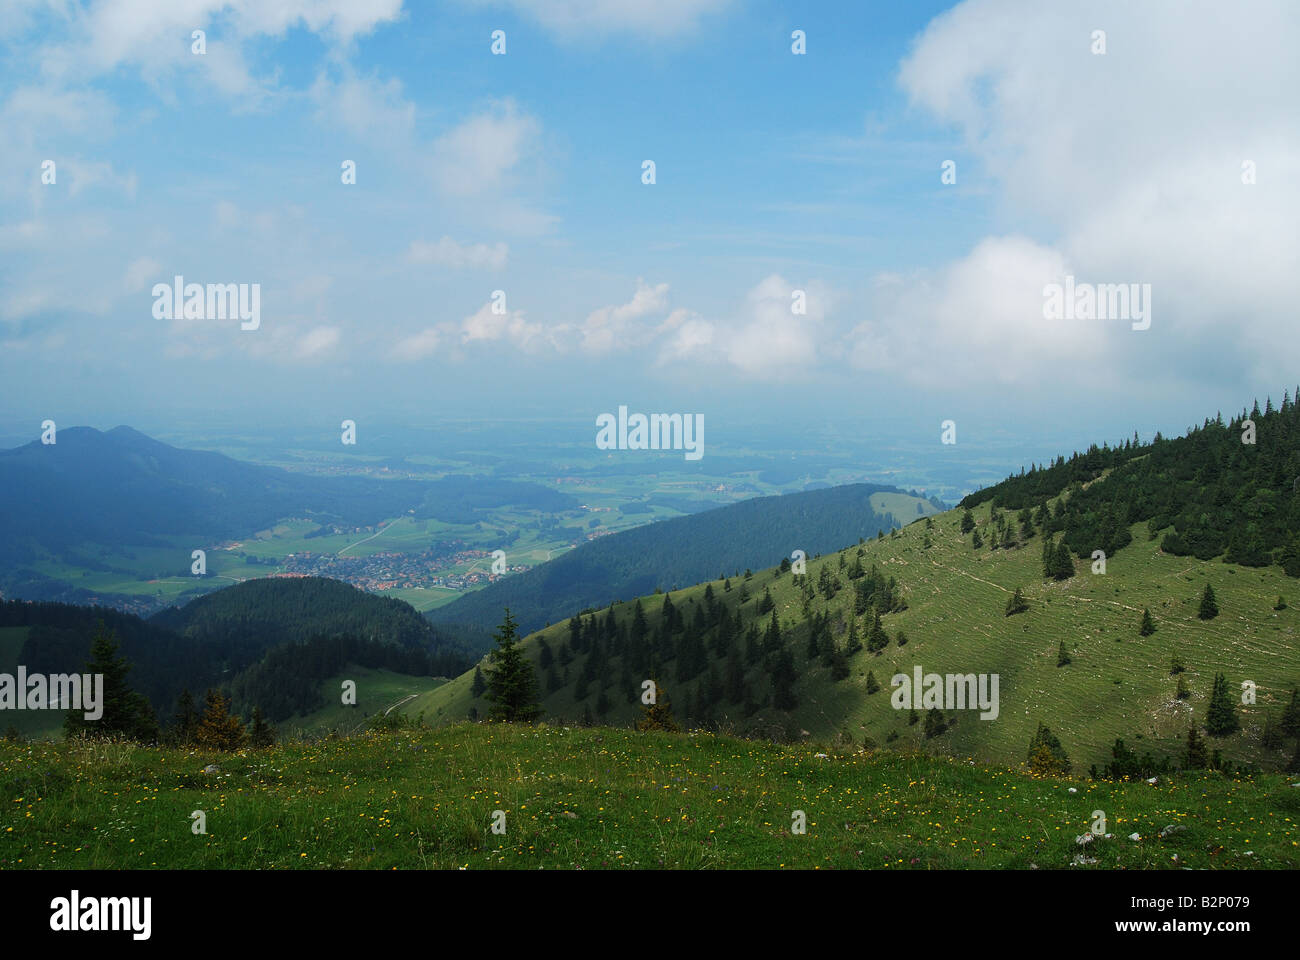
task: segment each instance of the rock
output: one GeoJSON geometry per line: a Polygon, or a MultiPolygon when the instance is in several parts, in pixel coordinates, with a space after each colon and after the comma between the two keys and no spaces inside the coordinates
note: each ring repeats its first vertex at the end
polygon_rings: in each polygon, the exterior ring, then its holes
{"type": "Polygon", "coordinates": [[[1097,838],[1091,833],[1086,833],[1077,837],[1075,843],[1083,847],[1092,842],[1097,838]]]}
{"type": "Polygon", "coordinates": [[[1068,791],[1069,793],[1074,794],[1078,792],[1077,789],[1078,788],[1070,787],[1069,786],[1068,791]]]}
{"type": "Polygon", "coordinates": [[[1159,833],[1160,838],[1165,838],[1186,830],[1186,826],[1170,824],[1165,826],[1159,833]]]}
{"type": "Polygon", "coordinates": [[[216,764],[208,764],[203,770],[204,773],[212,774],[221,772],[216,764]]]}
{"type": "Polygon", "coordinates": [[[1136,833],[1129,835],[1129,839],[1136,842],[1141,840],[1140,834],[1136,833]]]}
{"type": "Polygon", "coordinates": [[[1099,861],[1095,858],[1086,857],[1082,854],[1076,854],[1071,863],[1072,866],[1092,865],[1099,861]]]}

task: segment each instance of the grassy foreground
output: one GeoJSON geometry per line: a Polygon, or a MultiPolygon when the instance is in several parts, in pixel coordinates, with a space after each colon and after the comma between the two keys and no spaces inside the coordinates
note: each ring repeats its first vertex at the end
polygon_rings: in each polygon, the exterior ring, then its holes
{"type": "Polygon", "coordinates": [[[817,756],[816,747],[773,745],[713,735],[642,733],[619,729],[462,724],[438,729],[408,728],[216,757],[182,750],[62,743],[0,743],[0,868],[90,869],[155,868],[765,868],[826,869],[1043,868],[1294,868],[1300,865],[1300,790],[1293,777],[1265,776],[1243,782],[1214,775],[1129,784],[1039,778],[964,760],[882,752],[817,756]],[[1100,809],[1111,837],[1078,845],[1100,809]],[[192,833],[192,812],[205,811],[207,834],[192,833]],[[490,831],[495,810],[505,811],[505,834],[490,831]],[[795,810],[806,815],[806,834],[791,833],[795,810]],[[220,772],[201,772],[212,761],[220,772]]]}

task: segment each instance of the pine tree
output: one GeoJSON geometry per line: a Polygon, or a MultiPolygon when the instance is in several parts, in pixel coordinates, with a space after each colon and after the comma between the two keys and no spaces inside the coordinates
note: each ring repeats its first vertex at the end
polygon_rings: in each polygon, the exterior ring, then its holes
{"type": "Polygon", "coordinates": [[[868,634],[866,646],[871,653],[878,653],[889,645],[889,638],[883,627],[879,611],[874,611],[873,622],[868,634]]]}
{"type": "Polygon", "coordinates": [[[848,633],[846,640],[845,655],[850,657],[863,649],[863,645],[859,636],[857,626],[856,616],[851,616],[848,633]]]}
{"type": "Polygon", "coordinates": [[[1014,592],[1012,597],[1009,598],[1005,609],[1005,616],[1010,616],[1024,612],[1028,610],[1029,606],[1022,593],[1021,589],[1017,587],[1014,592]]]}
{"type": "Polygon", "coordinates": [[[489,719],[497,721],[531,723],[542,713],[536,697],[536,682],[533,665],[518,645],[517,624],[506,607],[502,624],[494,638],[498,647],[489,655],[495,667],[490,671],[486,696],[493,704],[489,712],[489,719]]]}
{"type": "Polygon", "coordinates": [[[880,688],[880,686],[874,675],[874,672],[869,670],[866,679],[866,685],[865,692],[869,695],[877,692],[880,688]]]}
{"type": "Polygon", "coordinates": [[[909,642],[904,630],[900,629],[896,635],[896,642],[898,646],[905,646],[909,642]]]}
{"type": "Polygon", "coordinates": [[[967,508],[962,517],[960,525],[960,530],[963,535],[973,530],[976,524],[971,510],[967,508]]]}
{"type": "Polygon", "coordinates": [[[671,732],[677,732],[679,728],[673,716],[667,693],[654,681],[654,703],[645,705],[641,719],[637,721],[636,728],[640,731],[650,731],[655,730],[671,732]]]}
{"type": "Polygon", "coordinates": [[[472,697],[477,698],[481,697],[487,689],[487,685],[485,681],[480,667],[476,665],[470,691],[472,697]]]}
{"type": "Polygon", "coordinates": [[[1185,676],[1179,674],[1176,692],[1176,698],[1180,700],[1185,700],[1190,698],[1190,691],[1185,676]]]}
{"type": "Polygon", "coordinates": [[[978,529],[973,532],[972,539],[972,547],[976,549],[981,548],[984,544],[983,539],[978,529]]]}
{"type": "Polygon", "coordinates": [[[199,747],[207,750],[234,751],[243,745],[246,736],[244,727],[237,716],[232,715],[229,711],[229,699],[222,695],[219,690],[209,689],[206,694],[204,711],[197,730],[196,741],[199,747]]]}
{"type": "Polygon", "coordinates": [[[103,677],[100,699],[101,715],[97,720],[86,720],[84,708],[71,710],[65,717],[64,730],[68,736],[80,735],[104,738],[121,737],[144,743],[151,743],[157,739],[158,729],[152,707],[144,696],[131,690],[125,678],[132,668],[125,658],[118,655],[120,645],[115,632],[107,629],[101,619],[97,624],[91,645],[90,656],[82,673],[103,677]]]}
{"type": "Polygon", "coordinates": [[[1176,675],[1185,671],[1185,665],[1181,657],[1176,653],[1171,656],[1170,676],[1176,675]]]}
{"type": "Polygon", "coordinates": [[[1052,577],[1058,581],[1068,579],[1075,575],[1074,562],[1070,551],[1063,538],[1055,547],[1052,562],[1052,577]]]}
{"type": "Polygon", "coordinates": [[[1183,768],[1187,770],[1198,769],[1204,769],[1210,764],[1205,741],[1200,737],[1196,727],[1189,728],[1183,762],[1183,768]]]}
{"type": "Polygon", "coordinates": [[[275,730],[265,720],[259,707],[255,706],[252,713],[249,737],[252,747],[261,748],[272,746],[275,741],[275,730]]]}
{"type": "Polygon", "coordinates": [[[1198,612],[1198,617],[1203,620],[1209,620],[1215,618],[1219,612],[1219,608],[1212,587],[1207,583],[1202,595],[1198,612]]]}
{"type": "Polygon", "coordinates": [[[1070,658],[1063,640],[1059,644],[1057,666],[1060,667],[1070,664],[1072,662],[1070,658]]]}
{"type": "Polygon", "coordinates": [[[1157,630],[1154,621],[1148,608],[1144,608],[1143,614],[1139,629],[1139,634],[1144,637],[1152,635],[1157,630]]]}
{"type": "Polygon", "coordinates": [[[1235,710],[1235,706],[1224,674],[1218,673],[1215,677],[1206,717],[1206,731],[1210,736],[1221,737],[1230,735],[1240,730],[1240,723],[1235,710]]]}
{"type": "Polygon", "coordinates": [[[1287,604],[1283,597],[1279,595],[1273,608],[1275,611],[1279,611],[1287,609],[1287,604]]]}

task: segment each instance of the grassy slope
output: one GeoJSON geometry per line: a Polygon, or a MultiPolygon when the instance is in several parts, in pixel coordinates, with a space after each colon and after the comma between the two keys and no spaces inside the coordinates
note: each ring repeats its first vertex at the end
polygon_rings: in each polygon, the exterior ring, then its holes
{"type": "Polygon", "coordinates": [[[413,729],[276,748],[230,757],[112,745],[92,749],[72,744],[0,745],[0,868],[658,868],[827,868],[1068,867],[1096,810],[1104,810],[1111,837],[1087,845],[1099,868],[1294,868],[1300,865],[1300,792],[1275,775],[1243,783],[1215,775],[1159,783],[1089,783],[1047,779],[941,758],[864,753],[819,758],[806,746],[783,747],[710,735],[638,734],[623,730],[465,724],[432,730],[413,729]],[[506,811],[506,834],[488,831],[494,809],[506,811]],[[190,814],[205,811],[207,834],[192,834],[190,814]],[[790,833],[795,810],[806,814],[806,834],[790,833]],[[1160,840],[1166,825],[1185,828],[1160,840]],[[215,759],[219,774],[200,772],[215,759]]]}
{"type": "MultiPolygon", "coordinates": [[[[1292,686],[1300,683],[1300,645],[1296,643],[1297,609],[1272,610],[1278,594],[1300,601],[1300,588],[1277,567],[1255,568],[1162,555],[1142,524],[1133,530],[1134,542],[1108,561],[1106,575],[1093,575],[1081,559],[1074,578],[1061,584],[1041,579],[1041,536],[1014,550],[973,550],[959,532],[960,510],[935,516],[930,532],[922,521],[864,547],[864,562],[898,578],[910,609],[883,618],[891,639],[903,628],[910,641],[904,648],[892,644],[878,657],[863,651],[851,658],[852,677],[833,684],[825,667],[805,663],[806,627],[786,631],[800,669],[799,705],[787,725],[825,741],[841,731],[884,744],[891,731],[899,734],[893,746],[913,746],[1004,763],[1022,762],[1039,720],[1049,724],[1080,771],[1109,760],[1109,747],[1117,736],[1138,751],[1179,756],[1191,716],[1203,723],[1213,673],[1222,670],[1235,690],[1244,679],[1258,684],[1258,706],[1240,708],[1244,732],[1209,744],[1231,759],[1276,765],[1289,759],[1292,747],[1265,756],[1257,745],[1265,711],[1276,717],[1292,686]],[[912,726],[889,704],[890,678],[919,664],[929,673],[999,673],[1002,715],[992,722],[967,712],[947,734],[925,743],[921,724],[912,726]],[[1174,651],[1185,661],[1192,699],[1178,702],[1168,664],[1174,651]],[[1208,623],[1196,617],[1200,592],[1207,580],[1213,585],[1222,613],[1208,623]],[[1031,603],[1030,612],[1008,618],[1004,614],[1006,599],[1018,585],[1031,603]],[[1152,637],[1140,638],[1137,630],[1143,608],[1150,607],[1159,629],[1152,637]],[[866,696],[865,674],[870,668],[883,689],[866,696]],[[1056,667],[1059,642],[1065,641],[1073,663],[1056,667]],[[928,532],[933,546],[922,546],[928,532]]],[[[783,630],[804,619],[798,592],[790,575],[766,569],[750,580],[746,622],[754,615],[765,587],[771,586],[783,630]]],[[[402,708],[444,722],[464,719],[471,705],[468,674],[402,708]]],[[[575,718],[583,714],[570,685],[544,700],[548,715],[575,718]]],[[[639,710],[621,690],[609,688],[609,723],[630,723],[639,710]]],[[[704,589],[701,585],[672,594],[688,623],[704,589]]],[[[660,679],[675,704],[685,703],[695,683],[675,684],[670,667],[660,679]]],[[[563,622],[532,636],[529,643],[536,657],[536,637],[545,635],[554,650],[569,635],[563,622]]],[[[845,587],[828,606],[848,616],[854,598],[850,580],[841,574],[845,587]]],[[[838,567],[839,553],[807,564],[814,585],[824,562],[838,567]]],[[[643,598],[653,628],[662,598],[643,598]]],[[[987,541],[989,506],[973,511],[987,541]]],[[[726,704],[719,719],[740,722],[736,706],[726,704]]],[[[715,595],[734,603],[736,596],[714,581],[715,595]]],[[[755,670],[749,680],[761,694],[767,679],[755,670]]],[[[593,705],[599,692],[593,683],[587,703],[593,705]]],[[[819,593],[812,609],[828,607],[819,593]]],[[[842,553],[851,562],[856,546],[842,553]]],[[[569,669],[576,680],[580,660],[569,669]]]]}
{"type": "Polygon", "coordinates": [[[321,681],[320,688],[328,705],[305,716],[290,718],[277,726],[281,735],[300,733],[311,735],[331,732],[346,733],[363,727],[368,718],[377,714],[381,715],[408,696],[428,692],[444,683],[445,679],[405,675],[386,670],[357,667],[351,664],[336,677],[321,681]],[[346,679],[356,683],[356,706],[347,706],[342,703],[342,683],[346,679]]]}

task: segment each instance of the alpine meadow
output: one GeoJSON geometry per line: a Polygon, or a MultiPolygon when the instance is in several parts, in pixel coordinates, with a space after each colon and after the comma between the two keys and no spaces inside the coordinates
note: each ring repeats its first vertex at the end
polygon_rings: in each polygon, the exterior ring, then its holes
{"type": "Polygon", "coordinates": [[[1064,925],[1091,944],[1181,933],[1228,944],[1285,925],[1290,900],[1276,873],[1300,868],[1300,200],[1300,6],[1286,0],[941,0],[792,3],[787,0],[194,0],[20,0],[0,23],[0,757],[0,910],[17,945],[192,944],[197,922],[293,949],[373,948],[374,933],[425,935],[441,913],[506,931],[500,949],[533,949],[558,908],[581,905],[577,936],[623,943],[658,871],[700,904],[720,889],[699,871],[725,871],[734,896],[769,908],[741,937],[807,930],[827,896],[881,903],[872,941],[914,951],[918,928],[1057,940],[1064,925]]]}

